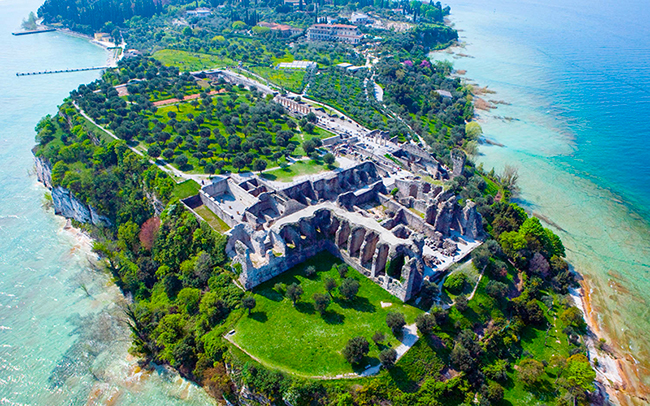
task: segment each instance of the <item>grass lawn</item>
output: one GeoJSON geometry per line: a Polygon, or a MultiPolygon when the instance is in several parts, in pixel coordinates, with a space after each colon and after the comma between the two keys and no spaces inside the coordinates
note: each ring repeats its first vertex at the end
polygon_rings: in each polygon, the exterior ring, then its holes
{"type": "Polygon", "coordinates": [[[306,376],[334,375],[353,372],[353,367],[346,362],[341,352],[350,338],[363,335],[371,344],[369,356],[360,365],[361,371],[369,364],[377,364],[380,350],[370,339],[376,331],[381,331],[388,337],[386,344],[395,347],[400,344],[391,334],[385,322],[386,314],[391,311],[399,311],[405,314],[407,323],[413,323],[420,310],[410,305],[405,304],[359,273],[351,268],[347,275],[360,281],[360,289],[357,299],[350,303],[343,301],[334,293],[334,300],[323,317],[314,310],[312,297],[315,292],[325,293],[324,280],[328,277],[334,278],[340,285],[341,279],[338,273],[332,266],[342,262],[325,251],[253,290],[257,305],[250,316],[244,315],[236,326],[233,340],[268,366],[288,372],[306,376]],[[272,289],[275,283],[300,283],[305,292],[295,308],[291,302],[272,289]],[[318,273],[310,279],[304,276],[304,269],[310,265],[316,266],[318,273]],[[390,307],[382,308],[381,301],[393,303],[390,307]]]}
{"type": "Polygon", "coordinates": [[[195,71],[220,67],[235,66],[235,62],[233,60],[216,55],[168,49],[164,49],[155,52],[153,55],[154,59],[158,60],[168,66],[176,66],[182,71],[195,71]]]}
{"type": "Polygon", "coordinates": [[[303,90],[303,80],[306,72],[302,70],[280,70],[268,67],[251,67],[250,70],[262,77],[279,86],[294,92],[299,93],[303,90]]]}
{"type": "Polygon", "coordinates": [[[305,175],[311,175],[330,170],[327,165],[313,160],[307,161],[299,161],[291,165],[284,169],[280,168],[265,172],[260,175],[264,178],[273,181],[292,182],[295,177],[305,175]]]}
{"type": "Polygon", "coordinates": [[[216,231],[220,233],[224,233],[232,228],[229,226],[222,220],[217,216],[205,205],[201,205],[193,210],[198,214],[216,231]]]}
{"type": "Polygon", "coordinates": [[[186,180],[186,181],[176,184],[172,192],[173,196],[179,199],[184,199],[191,196],[198,194],[201,187],[197,182],[191,179],[186,180]]]}
{"type": "Polygon", "coordinates": [[[81,115],[77,116],[83,121],[83,125],[87,131],[93,134],[98,139],[109,143],[116,140],[114,138],[81,115]]]}
{"type": "Polygon", "coordinates": [[[488,194],[493,196],[495,198],[500,191],[500,188],[498,184],[497,184],[486,176],[482,176],[484,180],[486,183],[486,187],[484,193],[484,194],[488,194]]]}

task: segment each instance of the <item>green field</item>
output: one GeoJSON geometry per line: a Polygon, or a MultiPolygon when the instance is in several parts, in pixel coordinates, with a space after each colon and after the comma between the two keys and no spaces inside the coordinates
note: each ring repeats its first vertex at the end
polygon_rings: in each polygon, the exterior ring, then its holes
{"type": "Polygon", "coordinates": [[[224,233],[232,228],[229,226],[222,220],[212,212],[209,208],[204,205],[201,205],[193,210],[199,215],[216,231],[220,233],[224,233]]]}
{"type": "Polygon", "coordinates": [[[260,76],[279,86],[296,93],[300,93],[303,88],[303,81],[305,74],[305,70],[280,70],[269,67],[251,67],[250,70],[260,76]]]}
{"type": "Polygon", "coordinates": [[[413,323],[420,310],[412,306],[405,304],[350,267],[348,275],[361,282],[358,298],[351,303],[341,300],[336,293],[324,317],[314,310],[312,297],[314,293],[325,292],[324,281],[329,276],[340,284],[341,279],[338,273],[332,266],[342,262],[327,252],[317,255],[304,263],[261,285],[253,291],[257,304],[252,314],[243,316],[235,328],[234,341],[252,355],[270,367],[305,376],[329,376],[353,372],[352,366],[346,362],[341,352],[350,338],[363,335],[371,343],[369,356],[361,365],[362,370],[369,364],[377,364],[380,349],[370,340],[375,331],[381,331],[388,337],[386,344],[395,347],[400,344],[391,334],[385,322],[386,314],[390,311],[399,311],[405,314],[407,323],[413,323]],[[272,289],[278,282],[287,284],[300,283],[304,290],[302,298],[294,307],[291,302],[272,289]],[[304,269],[310,265],[316,266],[318,273],[310,279],[304,276],[304,269]],[[393,303],[390,307],[382,308],[380,302],[393,303]]]}
{"type": "Polygon", "coordinates": [[[274,169],[260,174],[263,178],[274,181],[289,182],[293,181],[295,177],[306,175],[310,175],[328,171],[329,169],[325,164],[312,160],[307,161],[299,161],[283,169],[283,168],[274,169]]]}
{"type": "Polygon", "coordinates": [[[184,199],[188,197],[196,195],[199,191],[201,187],[197,182],[191,179],[188,179],[183,182],[176,184],[172,192],[173,196],[179,199],[184,199]]]}
{"type": "Polygon", "coordinates": [[[155,52],[152,57],[165,65],[178,67],[182,71],[197,71],[207,69],[231,66],[235,66],[236,64],[232,59],[223,57],[217,55],[168,49],[164,49],[155,52]]]}

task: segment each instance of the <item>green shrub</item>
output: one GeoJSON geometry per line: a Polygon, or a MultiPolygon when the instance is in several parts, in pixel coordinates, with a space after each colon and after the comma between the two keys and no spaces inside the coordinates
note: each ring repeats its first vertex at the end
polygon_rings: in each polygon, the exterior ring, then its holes
{"type": "Polygon", "coordinates": [[[449,292],[453,294],[457,294],[461,293],[466,286],[467,282],[467,277],[464,273],[460,272],[456,272],[448,276],[444,282],[444,286],[449,292]]]}

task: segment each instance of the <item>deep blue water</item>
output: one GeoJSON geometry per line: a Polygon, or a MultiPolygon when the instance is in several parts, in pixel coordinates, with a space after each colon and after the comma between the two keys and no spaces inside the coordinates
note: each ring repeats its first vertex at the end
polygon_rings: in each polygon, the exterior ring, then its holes
{"type": "Polygon", "coordinates": [[[532,96],[545,97],[549,113],[563,121],[562,131],[574,139],[575,152],[556,158],[569,169],[592,176],[597,182],[619,193],[637,209],[647,215],[650,209],[650,68],[650,5],[647,1],[627,0],[616,2],[575,0],[567,1],[552,0],[548,1],[492,1],[485,5],[481,2],[452,2],[452,8],[470,8],[488,14],[496,14],[504,24],[490,26],[493,35],[508,38],[517,43],[525,43],[534,53],[530,59],[524,58],[520,63],[540,66],[544,70],[542,82],[533,83],[525,89],[532,96]]]}

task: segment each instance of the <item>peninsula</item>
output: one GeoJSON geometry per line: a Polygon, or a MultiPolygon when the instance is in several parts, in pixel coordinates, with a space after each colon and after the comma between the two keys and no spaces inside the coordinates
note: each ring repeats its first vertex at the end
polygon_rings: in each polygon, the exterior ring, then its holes
{"type": "Polygon", "coordinates": [[[595,383],[597,360],[587,358],[587,325],[568,292],[577,285],[559,238],[509,199],[516,190],[516,170],[495,173],[473,164],[482,133],[474,119],[473,89],[454,75],[451,64],[430,62],[428,52],[450,46],[459,36],[443,20],[450,10],[439,3],[316,1],[209,2],[138,2],[128,8],[118,0],[104,1],[105,10],[48,0],[38,11],[46,24],[107,37],[125,45],[116,68],[107,68],[100,79],[73,90],[54,116],[46,116],[37,126],[36,162],[38,179],[50,189],[54,209],[93,236],[95,250],[129,301],[124,313],[133,334],[132,354],[139,356],[143,367],[166,363],[197,383],[222,404],[325,405],[571,405],[603,400],[595,383]]]}

